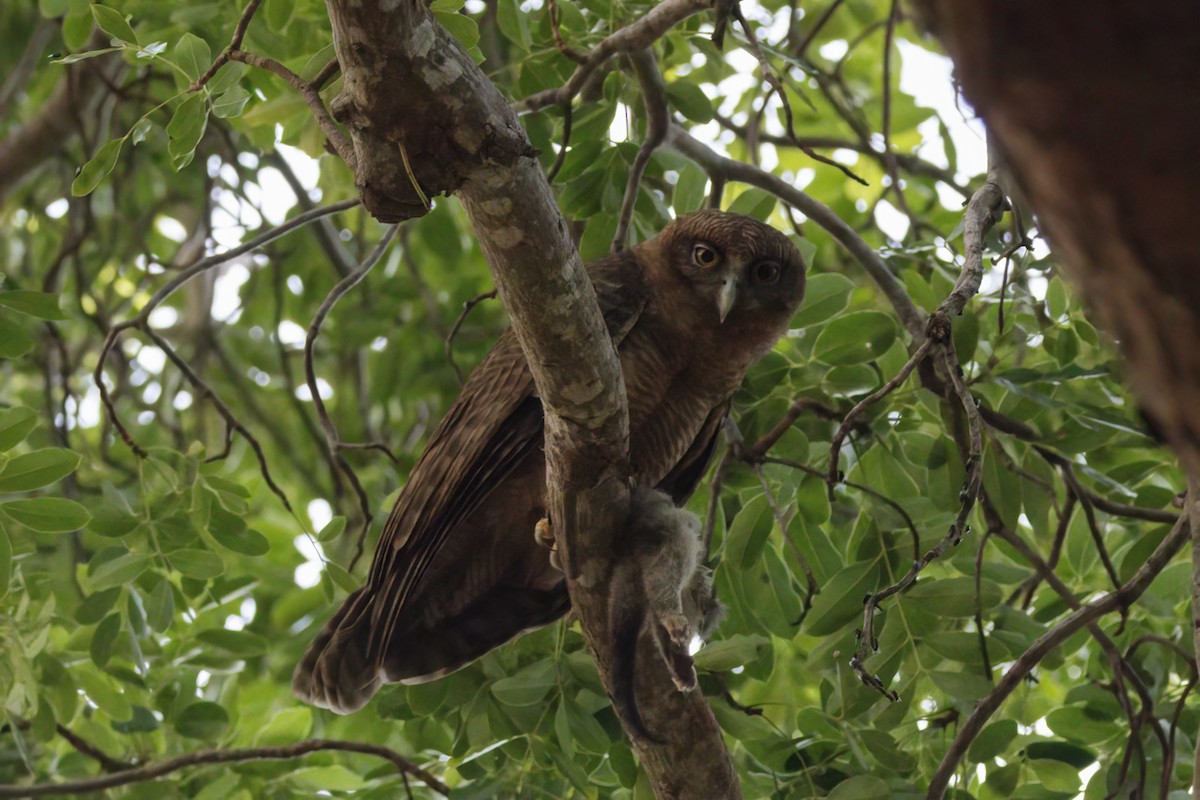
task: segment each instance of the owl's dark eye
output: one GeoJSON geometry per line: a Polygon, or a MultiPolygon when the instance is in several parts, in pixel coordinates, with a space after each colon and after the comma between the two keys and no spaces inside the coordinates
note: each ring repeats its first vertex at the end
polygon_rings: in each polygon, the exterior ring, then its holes
{"type": "Polygon", "coordinates": [[[765,261],[759,263],[753,267],[752,272],[753,281],[758,284],[772,284],[777,281],[781,273],[781,269],[778,263],[771,261],[765,261]]]}
{"type": "Polygon", "coordinates": [[[720,256],[714,249],[704,244],[697,244],[693,247],[692,256],[693,262],[698,266],[704,268],[713,268],[720,260],[720,256]]]}

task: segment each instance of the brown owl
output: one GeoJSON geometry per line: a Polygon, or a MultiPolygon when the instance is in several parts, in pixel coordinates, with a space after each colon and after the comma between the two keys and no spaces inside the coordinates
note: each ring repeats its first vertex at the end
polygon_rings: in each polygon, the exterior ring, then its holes
{"type": "MultiPolygon", "coordinates": [[[[351,594],[322,630],[296,669],[292,688],[301,699],[343,714],[360,709],[383,683],[422,683],[457,670],[513,637],[561,618],[570,602],[561,571],[535,539],[535,526],[545,515],[546,496],[542,406],[516,337],[508,330],[470,376],[414,468],[384,527],[366,585],[351,594]]],[[[805,285],[804,263],[785,235],[752,218],[709,209],[676,219],[650,241],[587,265],[611,336],[618,348],[628,399],[632,476],[637,486],[662,489],[679,505],[689,497],[704,474],[732,397],[752,365],[780,339],[802,298],[805,285]]]]}

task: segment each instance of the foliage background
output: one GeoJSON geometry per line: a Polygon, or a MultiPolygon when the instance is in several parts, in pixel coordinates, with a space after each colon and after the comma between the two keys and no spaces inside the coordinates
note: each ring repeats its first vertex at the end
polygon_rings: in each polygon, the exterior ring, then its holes
{"type": "MultiPolygon", "coordinates": [[[[0,678],[6,725],[0,739],[0,780],[7,784],[75,779],[211,747],[286,745],[314,737],[380,743],[428,767],[462,796],[649,796],[577,632],[565,623],[531,634],[434,685],[389,688],[364,711],[344,719],[298,705],[288,688],[292,667],[330,609],[368,565],[356,552],[373,538],[426,437],[458,389],[455,366],[476,364],[505,322],[499,302],[481,301],[462,322],[448,360],[446,341],[465,303],[492,288],[490,275],[459,205],[442,197],[427,217],[404,225],[375,271],[334,306],[315,343],[313,369],[338,440],[368,446],[331,450],[305,383],[304,333],[332,289],[380,240],[384,228],[352,208],[197,274],[118,341],[102,371],[116,413],[144,455],[138,456],[116,432],[93,375],[111,327],[143,312],[158,290],[202,257],[250,240],[304,209],[356,196],[351,173],[331,155],[300,94],[271,72],[228,62],[201,92],[187,91],[227,43],[238,16],[228,4],[47,0],[0,9],[0,72],[27,81],[4,100],[4,136],[33,122],[71,71],[122,61],[92,105],[79,101],[61,144],[22,179],[0,186],[4,272],[0,292],[0,678]],[[70,62],[112,40],[117,54],[70,62]],[[283,158],[281,142],[318,159],[283,158]],[[41,41],[31,68],[21,55],[41,41]]],[[[998,521],[973,511],[971,533],[880,614],[870,669],[900,695],[894,703],[862,684],[849,665],[865,595],[895,582],[920,553],[940,540],[958,511],[965,472],[949,404],[911,380],[861,417],[840,457],[846,481],[829,494],[821,476],[786,464],[728,461],[715,505],[707,482],[690,506],[711,517],[718,589],[730,611],[715,640],[696,659],[749,797],[918,798],[964,717],[1010,663],[1070,608],[996,529],[1006,528],[1048,558],[1073,599],[1084,601],[1129,578],[1166,533],[1184,483],[1171,455],[1155,442],[1122,384],[1113,350],[1057,276],[1053,258],[1007,229],[992,240],[984,289],[955,323],[953,343],[979,403],[1034,428],[1033,442],[986,427],[982,480],[998,521]]],[[[797,137],[849,167],[865,184],[787,144],[779,96],[771,98],[740,27],[731,28],[724,55],[710,43],[711,16],[690,17],[655,45],[675,119],[740,160],[759,164],[827,205],[878,250],[918,307],[932,313],[959,277],[962,199],[983,177],[961,174],[945,123],[900,89],[898,40],[933,48],[887,1],[853,0],[795,7],[769,1],[742,7],[786,86],[797,137]],[[904,200],[896,199],[885,141],[896,153],[904,200]],[[891,239],[879,224],[902,213],[910,223],[891,239]]],[[[1103,621],[1125,675],[1086,631],[1051,654],[973,743],[954,791],[971,797],[1093,798],[1173,790],[1184,797],[1200,713],[1185,702],[1196,674],[1186,611],[1190,565],[1177,560],[1127,613],[1103,621]]],[[[770,454],[825,473],[833,434],[852,405],[894,376],[909,358],[903,326],[865,272],[826,232],[763,191],[729,183],[720,204],[790,230],[811,264],[809,295],[788,336],[750,375],[734,415],[745,442],[759,441],[800,397],[812,401],[770,454]]],[[[638,88],[619,63],[574,105],[570,146],[553,183],[587,260],[607,252],[642,129],[638,88]]],[[[192,768],[113,795],[202,797],[395,796],[406,779],[371,756],[323,752],[297,760],[192,768]]],[[[432,7],[514,102],[564,83],[576,66],[556,45],[545,5],[437,0],[432,7]]],[[[243,46],[310,79],[333,57],[323,4],[267,0],[249,26],[243,46]]],[[[662,149],[651,160],[633,218],[636,239],[706,202],[713,187],[702,168],[662,149]]],[[[562,37],[580,51],[645,13],[649,4],[558,0],[562,37]]],[[[562,110],[549,107],[521,117],[548,170],[564,135],[562,110]]],[[[414,796],[437,795],[413,781],[414,796]]]]}

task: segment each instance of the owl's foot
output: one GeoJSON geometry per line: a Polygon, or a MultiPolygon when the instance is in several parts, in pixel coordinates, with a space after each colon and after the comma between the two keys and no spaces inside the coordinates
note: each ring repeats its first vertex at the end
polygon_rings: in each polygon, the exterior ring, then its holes
{"type": "Polygon", "coordinates": [[[562,572],[562,568],[557,544],[550,521],[548,517],[544,517],[537,522],[535,526],[534,536],[536,543],[550,551],[549,558],[551,566],[562,572]]]}

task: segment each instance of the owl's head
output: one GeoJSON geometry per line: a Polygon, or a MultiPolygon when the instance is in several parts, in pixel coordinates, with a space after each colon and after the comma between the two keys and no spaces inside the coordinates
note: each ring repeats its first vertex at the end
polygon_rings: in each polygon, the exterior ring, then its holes
{"type": "Polygon", "coordinates": [[[715,210],[703,210],[676,219],[659,234],[661,251],[670,269],[677,273],[722,325],[739,327],[746,325],[776,327],[786,324],[800,304],[805,291],[805,266],[799,252],[781,232],[751,217],[715,210]]]}

